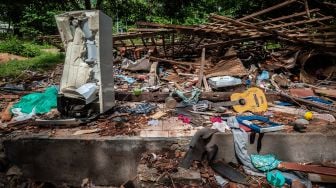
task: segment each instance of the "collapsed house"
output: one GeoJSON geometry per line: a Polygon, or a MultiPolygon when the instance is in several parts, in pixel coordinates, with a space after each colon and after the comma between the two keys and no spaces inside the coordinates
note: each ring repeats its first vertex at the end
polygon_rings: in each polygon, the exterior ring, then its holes
{"type": "MultiPolygon", "coordinates": [[[[6,151],[12,161],[24,170],[26,176],[45,181],[62,181],[84,186],[117,184],[126,187],[147,187],[152,185],[174,187],[193,185],[201,187],[246,186],[299,186],[312,187],[312,183],[335,183],[335,152],[331,151],[336,140],[334,135],[336,87],[336,42],[334,4],[290,0],[237,19],[214,14],[209,15],[209,22],[198,26],[191,26],[138,22],[132,32],[114,35],[111,40],[111,20],[100,11],[79,11],[62,14],[56,17],[57,22],[66,54],[59,90],[57,94],[57,108],[61,116],[29,119],[29,127],[43,135],[43,126],[60,127],[65,129],[49,136],[64,141],[65,145],[45,139],[46,146],[37,143],[33,140],[5,141],[6,151]],[[16,146],[21,151],[38,157],[25,159],[12,146],[16,146]],[[47,169],[38,159],[49,158],[53,162],[47,169]],[[63,169],[76,171],[56,177],[63,169]],[[24,147],[28,143],[37,150],[29,151],[24,147]],[[71,121],[67,118],[86,119],[90,121],[71,121]],[[68,125],[81,127],[78,129],[66,129],[68,125]],[[76,163],[76,159],[86,162],[84,166],[76,163]],[[48,173],[55,174],[51,178],[48,173]],[[318,163],[310,165],[312,161],[318,163]]],[[[15,132],[20,121],[7,123],[8,130],[15,132]]],[[[28,127],[25,133],[31,133],[28,127]]]]}

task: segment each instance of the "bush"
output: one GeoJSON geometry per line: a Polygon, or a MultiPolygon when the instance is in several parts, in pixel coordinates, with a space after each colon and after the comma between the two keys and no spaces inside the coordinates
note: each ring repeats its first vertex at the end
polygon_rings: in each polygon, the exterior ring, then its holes
{"type": "Polygon", "coordinates": [[[32,43],[26,43],[14,37],[10,37],[12,38],[9,38],[4,41],[0,42],[0,52],[5,53],[9,53],[22,56],[29,57],[33,57],[37,56],[41,54],[41,50],[40,50],[39,46],[32,43]]]}

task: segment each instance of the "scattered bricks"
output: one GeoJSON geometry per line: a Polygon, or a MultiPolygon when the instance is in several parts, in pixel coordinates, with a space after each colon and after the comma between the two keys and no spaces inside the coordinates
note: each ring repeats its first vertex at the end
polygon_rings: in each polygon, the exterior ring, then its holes
{"type": "Polygon", "coordinates": [[[171,176],[173,180],[182,184],[189,184],[202,183],[202,180],[201,175],[199,171],[186,169],[179,167],[178,166],[178,171],[176,173],[172,173],[171,176]]]}
{"type": "Polygon", "coordinates": [[[10,121],[12,118],[12,112],[11,114],[10,110],[14,103],[12,102],[10,102],[7,106],[1,113],[1,120],[7,122],[5,121],[10,121]]]}

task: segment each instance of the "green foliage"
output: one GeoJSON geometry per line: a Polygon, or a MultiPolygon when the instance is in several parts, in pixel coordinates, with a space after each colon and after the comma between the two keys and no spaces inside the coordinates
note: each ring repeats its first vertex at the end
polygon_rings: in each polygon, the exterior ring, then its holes
{"type": "Polygon", "coordinates": [[[0,42],[0,52],[5,53],[9,53],[22,56],[29,57],[33,57],[37,56],[41,54],[40,46],[37,45],[29,42],[24,42],[20,40],[19,40],[15,37],[10,37],[4,41],[0,42]]]}
{"type": "Polygon", "coordinates": [[[64,61],[64,55],[57,53],[59,54],[51,53],[42,53],[41,55],[30,59],[24,60],[13,60],[6,63],[0,64],[0,78],[3,77],[14,77],[18,76],[25,70],[41,71],[46,70],[52,68],[58,63],[60,63],[64,61]]]}
{"type": "Polygon", "coordinates": [[[88,9],[93,8],[101,10],[113,19],[114,25],[113,29],[116,33],[117,28],[121,31],[127,31],[130,25],[134,25],[138,21],[143,21],[156,22],[164,24],[183,24],[190,25],[201,24],[207,21],[207,16],[211,13],[216,13],[222,15],[234,17],[246,15],[256,11],[283,1],[283,0],[264,1],[238,0],[148,0],[115,0],[111,1],[107,0],[59,0],[55,1],[51,0],[16,0],[14,1],[7,1],[0,5],[0,20],[14,25],[14,34],[23,37],[33,39],[39,35],[58,34],[54,17],[57,14],[68,11],[88,9]]]}
{"type": "Polygon", "coordinates": [[[267,42],[267,44],[265,44],[264,49],[267,50],[273,50],[281,48],[281,45],[279,43],[271,42],[267,42]]]}
{"type": "Polygon", "coordinates": [[[25,38],[33,38],[39,35],[48,34],[46,33],[51,33],[51,31],[57,31],[54,16],[61,12],[54,10],[47,10],[43,8],[45,10],[39,10],[35,9],[38,7],[26,7],[23,13],[23,15],[22,19],[17,25],[20,29],[18,30],[22,33],[23,33],[25,38]]]}

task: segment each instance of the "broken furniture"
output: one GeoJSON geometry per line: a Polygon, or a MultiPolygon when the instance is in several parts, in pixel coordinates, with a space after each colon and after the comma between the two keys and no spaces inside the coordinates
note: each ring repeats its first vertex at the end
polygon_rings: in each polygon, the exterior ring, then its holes
{"type": "Polygon", "coordinates": [[[75,11],[62,14],[56,16],[57,25],[66,51],[66,55],[63,72],[60,85],[60,89],[58,97],[58,109],[64,117],[86,117],[96,113],[103,113],[110,109],[115,105],[114,92],[113,64],[112,47],[112,19],[100,11],[75,11]]]}

